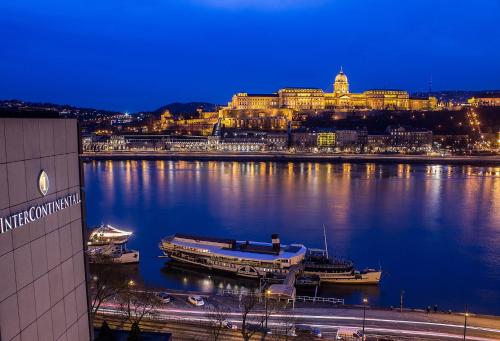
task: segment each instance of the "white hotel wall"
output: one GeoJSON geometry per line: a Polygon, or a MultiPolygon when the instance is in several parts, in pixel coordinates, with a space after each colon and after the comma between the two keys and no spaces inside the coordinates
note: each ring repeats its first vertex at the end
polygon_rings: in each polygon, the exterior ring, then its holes
{"type": "MultiPolygon", "coordinates": [[[[89,341],[89,328],[86,277],[83,248],[84,242],[81,212],[81,203],[0,235],[0,330],[1,340],[58,340],[89,341]]],[[[34,205],[50,201],[68,194],[80,191],[77,124],[75,120],[53,119],[0,119],[0,217],[6,217],[34,205]],[[37,187],[37,179],[42,168],[48,174],[50,185],[48,194],[43,198],[37,187]]]]}

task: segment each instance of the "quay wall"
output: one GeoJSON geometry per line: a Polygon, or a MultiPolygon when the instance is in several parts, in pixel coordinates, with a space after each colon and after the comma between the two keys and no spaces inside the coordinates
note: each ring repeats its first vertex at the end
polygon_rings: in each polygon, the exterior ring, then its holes
{"type": "Polygon", "coordinates": [[[205,152],[181,152],[150,151],[146,152],[108,152],[84,153],[80,155],[83,161],[102,160],[177,160],[210,161],[234,161],[275,162],[316,162],[339,163],[397,163],[420,164],[461,165],[488,166],[493,167],[500,166],[500,156],[444,156],[406,155],[355,154],[325,154],[303,153],[275,153],[269,152],[249,153],[227,153],[205,152]]]}

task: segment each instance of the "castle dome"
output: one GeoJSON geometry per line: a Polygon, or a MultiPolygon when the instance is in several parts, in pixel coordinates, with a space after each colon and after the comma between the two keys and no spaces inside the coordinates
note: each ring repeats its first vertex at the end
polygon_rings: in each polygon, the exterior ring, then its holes
{"type": "Polygon", "coordinates": [[[340,72],[336,75],[335,80],[336,84],[337,82],[342,83],[347,83],[348,81],[347,77],[341,68],[340,72]]]}
{"type": "Polygon", "coordinates": [[[335,80],[333,86],[334,90],[334,94],[338,95],[336,96],[341,96],[349,93],[349,86],[348,79],[343,70],[341,66],[340,72],[336,75],[335,80]]]}

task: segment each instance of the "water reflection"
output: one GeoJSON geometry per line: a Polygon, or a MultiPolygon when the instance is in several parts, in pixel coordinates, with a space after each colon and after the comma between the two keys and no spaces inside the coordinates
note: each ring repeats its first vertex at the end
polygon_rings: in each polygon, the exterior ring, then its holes
{"type": "Polygon", "coordinates": [[[227,285],[245,285],[237,279],[187,273],[165,266],[157,245],[161,237],[178,232],[267,241],[272,233],[280,233],[283,243],[300,242],[312,247],[322,247],[322,225],[326,224],[331,254],[352,258],[360,267],[377,267],[380,260],[385,271],[380,288],[324,288],[321,295],[344,296],[356,303],[360,290],[370,290],[374,300],[386,305],[397,305],[400,289],[406,289],[408,304],[419,307],[436,304],[445,307],[464,306],[465,300],[478,311],[500,313],[500,308],[494,302],[500,301],[500,257],[498,249],[500,242],[500,167],[387,164],[349,164],[234,162],[133,161],[85,163],[88,223],[91,227],[104,221],[137,231],[130,246],[141,250],[140,270],[145,280],[155,285],[180,288],[196,288],[209,291],[227,285]]]}

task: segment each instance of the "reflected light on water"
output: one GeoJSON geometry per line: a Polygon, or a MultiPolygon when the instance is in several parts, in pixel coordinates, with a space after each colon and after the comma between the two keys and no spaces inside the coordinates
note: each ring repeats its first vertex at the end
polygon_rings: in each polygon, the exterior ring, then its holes
{"type": "MultiPolygon", "coordinates": [[[[500,286],[500,167],[387,164],[272,163],[252,162],[122,161],[85,163],[87,220],[90,227],[104,222],[134,230],[134,237],[129,246],[141,250],[141,275],[153,285],[189,290],[211,291],[219,287],[232,288],[242,282],[233,278],[208,278],[196,271],[184,276],[177,270],[160,271],[165,265],[157,246],[160,239],[170,234],[180,232],[240,239],[268,241],[271,233],[279,233],[284,243],[299,242],[311,247],[323,247],[322,225],[326,225],[329,251],[333,255],[348,256],[360,267],[378,267],[379,259],[385,270],[381,286],[371,291],[367,288],[337,288],[323,289],[323,296],[340,296],[356,302],[365,293],[374,304],[397,305],[399,290],[403,287],[408,293],[408,304],[419,308],[423,304],[436,304],[454,309],[453,302],[460,306],[465,297],[474,302],[476,311],[500,313],[494,303],[500,301],[498,290],[500,286]],[[465,285],[467,278],[475,278],[465,285]]],[[[255,284],[245,282],[245,287],[254,288],[255,284]]]]}

